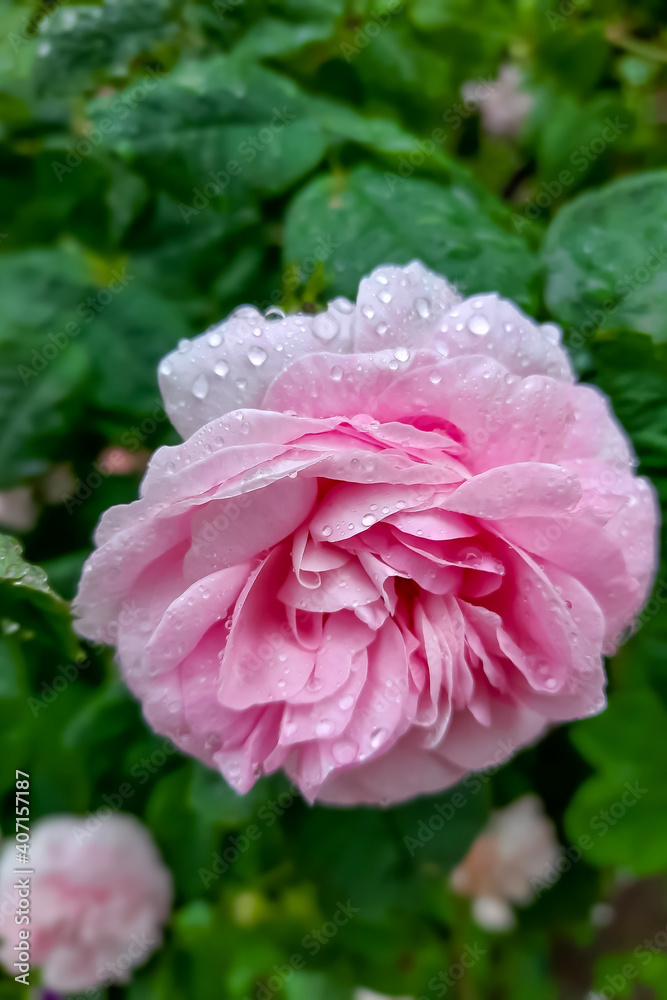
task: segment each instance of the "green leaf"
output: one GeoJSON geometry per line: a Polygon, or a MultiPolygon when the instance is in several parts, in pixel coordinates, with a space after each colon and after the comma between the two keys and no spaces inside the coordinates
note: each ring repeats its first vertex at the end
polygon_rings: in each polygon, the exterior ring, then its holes
{"type": "Polygon", "coordinates": [[[14,539],[6,535],[0,535],[0,588],[2,616],[6,622],[18,624],[29,635],[39,633],[42,640],[48,635],[51,642],[55,642],[56,648],[73,658],[79,654],[79,642],[71,630],[71,619],[68,604],[50,588],[45,572],[39,567],[28,563],[23,559],[21,545],[14,539]]]}
{"type": "Polygon", "coordinates": [[[667,779],[662,758],[662,749],[667,722],[667,712],[654,693],[647,688],[618,692],[610,698],[608,710],[600,716],[572,726],[571,737],[578,750],[597,772],[580,786],[566,813],[565,824],[571,843],[582,847],[587,860],[598,865],[623,866],[638,875],[647,875],[662,870],[667,864],[667,843],[662,833],[667,822],[667,779]]]}
{"type": "Polygon", "coordinates": [[[140,53],[150,51],[157,42],[175,36],[178,27],[169,21],[175,7],[171,0],[108,0],[100,5],[70,5],[57,9],[41,21],[34,78],[41,91],[69,92],[90,85],[96,71],[107,67],[113,76],[124,76],[132,59],[140,53]]]}
{"type": "Polygon", "coordinates": [[[458,285],[465,295],[496,290],[529,309],[534,308],[537,263],[522,238],[508,231],[507,215],[500,205],[459,184],[448,186],[360,166],[347,175],[326,175],[315,179],[294,198],[287,212],[284,252],[285,265],[295,264],[312,255],[319,246],[329,251],[323,266],[326,293],[355,297],[360,278],[382,263],[405,264],[416,257],[458,285]]]}
{"type": "Polygon", "coordinates": [[[562,323],[575,326],[582,336],[589,336],[594,329],[609,330],[628,329],[647,334],[660,343],[667,341],[667,217],[664,210],[667,200],[667,171],[652,171],[617,180],[600,189],[588,192],[568,203],[556,217],[548,230],[543,253],[547,273],[546,300],[553,315],[562,323]]]}

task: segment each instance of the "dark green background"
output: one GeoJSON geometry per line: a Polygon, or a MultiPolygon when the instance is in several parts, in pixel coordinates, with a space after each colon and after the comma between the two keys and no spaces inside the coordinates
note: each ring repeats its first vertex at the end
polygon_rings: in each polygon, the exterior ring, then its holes
{"type": "MultiPolygon", "coordinates": [[[[9,3],[0,1],[0,489],[29,485],[41,511],[36,527],[22,538],[27,562],[44,567],[53,590],[70,599],[98,517],[107,506],[136,498],[138,475],[100,475],[95,461],[107,444],[121,444],[133,453],[177,440],[160,407],[155,364],[183,336],[195,334],[243,302],[313,310],[335,294],[354,295],[360,277],[375,265],[419,258],[470,292],[499,290],[537,317],[562,323],[579,375],[606,390],[663,502],[667,494],[667,3],[577,0],[411,0],[398,10],[380,0],[114,1],[99,5],[9,3]],[[507,60],[520,65],[534,105],[517,138],[489,137],[475,108],[460,106],[464,80],[490,82],[507,60]],[[74,498],[45,503],[48,471],[65,463],[78,481],[74,498]],[[234,159],[243,165],[211,199],[196,194],[234,159]],[[276,108],[294,119],[265,142],[276,108]],[[446,133],[429,156],[418,151],[438,129],[446,133]]],[[[265,780],[241,800],[214,774],[177,754],[164,755],[120,681],[109,652],[80,647],[70,632],[68,607],[6,542],[0,555],[0,783],[4,833],[11,835],[14,768],[31,772],[33,818],[57,812],[93,813],[130,787],[122,806],[147,822],[176,878],[176,903],[165,946],[118,996],[139,1000],[243,1000],[298,952],[307,962],[275,995],[279,1000],[349,1000],[354,985],[432,1000],[428,982],[476,942],[487,953],[447,995],[462,1000],[583,1000],[589,990],[610,985],[629,961],[639,974],[615,994],[634,998],[667,998],[667,955],[640,963],[633,949],[667,927],[667,617],[662,598],[650,603],[637,632],[610,663],[610,708],[601,717],[559,729],[482,784],[441,832],[412,855],[404,842],[449,794],[388,810],[308,808],[297,798],[278,816],[266,806],[288,787],[282,778],[265,780]],[[468,903],[451,895],[446,879],[494,808],[530,791],[540,794],[565,846],[590,833],[594,846],[503,935],[488,935],[471,924],[468,903]],[[315,954],[302,942],[348,899],[360,912],[315,954]],[[262,832],[219,879],[199,876],[251,823],[262,832]],[[602,835],[592,824],[636,780],[648,792],[602,835]],[[609,927],[595,928],[590,909],[604,900],[616,907],[609,927]]],[[[0,979],[0,998],[25,996],[25,988],[0,979]]]]}

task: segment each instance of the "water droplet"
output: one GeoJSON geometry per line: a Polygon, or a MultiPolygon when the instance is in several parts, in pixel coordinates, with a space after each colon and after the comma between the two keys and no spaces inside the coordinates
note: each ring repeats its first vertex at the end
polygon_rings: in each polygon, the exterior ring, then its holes
{"type": "Polygon", "coordinates": [[[327,719],[322,719],[316,724],[315,731],[317,736],[323,737],[330,736],[333,732],[335,727],[332,721],[327,719]]]}
{"type": "Polygon", "coordinates": [[[247,386],[248,383],[246,378],[240,377],[235,380],[236,385],[240,390],[244,390],[247,386]]]}
{"type": "Polygon", "coordinates": [[[337,311],[346,314],[350,314],[354,309],[354,305],[348,300],[342,297],[334,300],[331,305],[335,307],[337,311]]]}
{"type": "Polygon", "coordinates": [[[367,305],[362,307],[362,314],[369,320],[373,318],[375,314],[374,310],[369,306],[367,305]]]}
{"type": "Polygon", "coordinates": [[[222,337],[220,333],[215,331],[208,335],[207,340],[208,345],[212,347],[217,347],[221,345],[222,341],[222,337]]]}
{"type": "Polygon", "coordinates": [[[387,332],[388,328],[387,324],[381,321],[376,327],[376,332],[379,336],[383,336],[387,332]]]}
{"type": "Polygon", "coordinates": [[[386,290],[379,293],[378,297],[381,302],[388,304],[392,299],[392,294],[386,290]]]}
{"type": "Polygon", "coordinates": [[[426,319],[430,316],[431,305],[428,299],[423,297],[420,297],[415,300],[414,306],[418,314],[421,318],[426,319]]]}
{"type": "Polygon", "coordinates": [[[313,324],[313,332],[316,337],[322,341],[328,342],[334,338],[340,330],[340,326],[337,320],[328,312],[319,313],[314,319],[313,324]]]}
{"type": "Polygon", "coordinates": [[[332,532],[332,528],[329,524],[325,525],[321,528],[321,533],[324,537],[328,537],[331,536],[332,532]]]}
{"type": "Polygon", "coordinates": [[[332,380],[336,381],[340,381],[343,376],[343,368],[339,365],[334,365],[331,369],[330,373],[332,380]]]}
{"type": "Polygon", "coordinates": [[[429,376],[429,380],[432,384],[436,385],[441,382],[442,376],[437,372],[432,372],[429,376]]]}
{"type": "Polygon", "coordinates": [[[220,736],[215,733],[210,733],[205,742],[205,747],[210,751],[214,753],[218,751],[222,745],[222,740],[220,736]]]}
{"type": "Polygon", "coordinates": [[[343,765],[350,763],[355,759],[357,752],[357,746],[354,742],[347,740],[340,740],[333,745],[332,752],[334,758],[336,762],[343,765]]]}
{"type": "Polygon", "coordinates": [[[339,705],[342,711],[346,711],[350,709],[353,705],[355,700],[352,695],[345,695],[339,700],[339,705]]]}
{"type": "Polygon", "coordinates": [[[283,309],[277,306],[273,305],[266,309],[264,314],[266,319],[272,321],[280,320],[285,319],[286,315],[283,309]]]}
{"type": "Polygon", "coordinates": [[[168,461],[164,468],[165,474],[170,475],[174,474],[176,468],[174,462],[168,461]]]}
{"type": "Polygon", "coordinates": [[[370,738],[370,742],[371,746],[375,749],[380,746],[383,741],[386,734],[386,730],[382,728],[375,728],[371,733],[370,738]]]}
{"type": "Polygon", "coordinates": [[[160,363],[158,367],[158,371],[162,374],[166,375],[170,375],[173,370],[171,362],[167,359],[163,359],[160,363]]]}
{"type": "Polygon", "coordinates": [[[214,370],[215,374],[221,377],[225,377],[229,372],[230,366],[225,360],[219,360],[214,366],[214,370]]]}
{"type": "Polygon", "coordinates": [[[185,338],[178,341],[178,350],[182,353],[186,353],[190,350],[191,346],[191,341],[185,338]]]}
{"type": "Polygon", "coordinates": [[[248,351],[248,358],[253,366],[258,367],[262,365],[267,360],[267,352],[262,348],[258,346],[253,346],[248,351]]]}
{"type": "Polygon", "coordinates": [[[386,275],[378,271],[375,275],[375,279],[379,284],[384,285],[388,285],[388,279],[386,275]]]}
{"type": "Polygon", "coordinates": [[[375,516],[372,513],[368,513],[362,517],[362,524],[367,527],[368,527],[374,524],[376,520],[375,516]]]}
{"type": "Polygon", "coordinates": [[[205,375],[201,372],[197,377],[193,383],[191,393],[198,399],[203,399],[207,396],[209,389],[208,381],[205,375]]]}
{"type": "Polygon", "coordinates": [[[482,315],[477,314],[470,317],[467,324],[470,331],[474,334],[482,336],[488,334],[490,327],[488,320],[482,315]]]}
{"type": "Polygon", "coordinates": [[[403,362],[407,362],[410,357],[410,353],[406,347],[398,347],[394,352],[394,356],[398,361],[403,362]]]}

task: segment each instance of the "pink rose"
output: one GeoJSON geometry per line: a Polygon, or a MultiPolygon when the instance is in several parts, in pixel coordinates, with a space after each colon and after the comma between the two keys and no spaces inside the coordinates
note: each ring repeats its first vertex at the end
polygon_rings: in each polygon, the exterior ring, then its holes
{"type": "Polygon", "coordinates": [[[149,834],[132,815],[115,814],[102,821],[92,833],[85,828],[85,820],[72,816],[51,816],[35,823],[31,832],[29,868],[35,871],[27,880],[30,924],[16,925],[14,918],[19,908],[16,855],[13,843],[5,847],[0,864],[0,941],[0,960],[11,977],[17,974],[13,964],[20,957],[14,946],[25,943],[18,935],[23,927],[29,928],[29,965],[41,968],[43,985],[57,991],[75,992],[129,980],[129,970],[143,963],[160,944],[162,927],[169,915],[172,896],[171,875],[162,862],[149,834]]]}
{"type": "Polygon", "coordinates": [[[83,636],[116,644],[123,672],[154,728],[220,771],[240,793],[248,790],[260,774],[284,768],[310,801],[387,803],[442,789],[535,738],[549,723],[598,713],[605,705],[602,648],[611,648],[644,602],[654,565],[656,510],[650,485],[633,475],[633,454],[604,397],[591,386],[576,385],[555,325],[537,325],[494,293],[461,301],[448,283],[416,262],[405,268],[381,267],[361,282],[356,305],[338,298],[321,314],[270,319],[249,306],[168,357],[159,367],[166,409],[186,443],[158,450],[150,463],[138,502],[106,512],[96,534],[98,548],[86,565],[76,604],[83,636]]]}

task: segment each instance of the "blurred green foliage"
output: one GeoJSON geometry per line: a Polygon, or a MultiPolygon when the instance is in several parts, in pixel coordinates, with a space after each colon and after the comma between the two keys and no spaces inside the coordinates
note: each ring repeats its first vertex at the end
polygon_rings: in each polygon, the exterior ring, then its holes
{"type": "MultiPolygon", "coordinates": [[[[122,0],[81,4],[0,0],[0,487],[30,489],[40,517],[22,538],[29,567],[9,540],[0,547],[0,788],[8,834],[14,767],[31,772],[33,818],[63,810],[96,817],[99,808],[128,808],[148,823],[176,879],[176,907],[165,946],[119,995],[132,1000],[267,1000],[349,1000],[354,985],[427,999],[442,995],[430,983],[476,943],[485,955],[448,991],[461,1000],[578,1000],[594,988],[629,997],[666,997],[666,956],[634,950],[667,926],[667,771],[663,764],[667,709],[667,619],[663,575],[633,637],[609,664],[612,695],[606,715],[559,730],[469,791],[443,830],[412,851],[405,845],[454,792],[388,810],[308,808],[280,777],[265,779],[243,800],[200,764],[183,758],[146,728],[107,651],[79,644],[70,631],[68,607],[45,582],[70,599],[101,511],[136,497],[138,471],[111,472],[99,456],[110,446],[121,446],[135,458],[176,437],[163,412],[154,371],[160,356],[244,302],[310,309],[335,294],[353,295],[360,277],[376,264],[420,258],[468,292],[499,290],[535,315],[562,323],[578,373],[607,392],[664,504],[667,492],[667,6],[662,0],[257,0],[122,0]],[[468,904],[452,896],[446,881],[492,809],[530,790],[542,796],[566,846],[590,836],[593,844],[505,935],[489,935],[472,924],[468,904]],[[491,135],[463,84],[491,89],[502,64],[519,66],[532,108],[514,136],[491,135]],[[609,928],[590,916],[604,900],[615,902],[630,880],[638,895],[628,917],[621,902],[609,928]],[[359,911],[321,946],[312,942],[341,904],[359,911]],[[619,815],[624,789],[636,783],[645,791],[619,815]]],[[[21,987],[0,979],[0,998],[19,997],[21,987]]]]}

